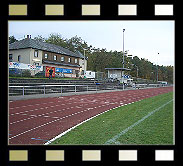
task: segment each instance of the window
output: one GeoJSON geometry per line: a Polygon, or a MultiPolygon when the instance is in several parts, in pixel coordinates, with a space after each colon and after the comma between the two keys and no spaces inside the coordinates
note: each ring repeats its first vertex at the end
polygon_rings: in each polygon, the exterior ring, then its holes
{"type": "Polygon", "coordinates": [[[76,74],[76,72],[73,68],[72,73],[72,74],[76,74]]]}
{"type": "Polygon", "coordinates": [[[81,75],[84,75],[84,70],[82,70],[81,73],[81,75]]]}
{"type": "Polygon", "coordinates": [[[71,58],[68,58],[68,62],[71,62],[71,58]]]}
{"type": "Polygon", "coordinates": [[[57,60],[57,56],[55,54],[53,58],[55,59],[53,60],[57,60]]]}
{"type": "Polygon", "coordinates": [[[11,54],[9,54],[9,62],[12,62],[13,60],[13,55],[11,54]]]}
{"type": "Polygon", "coordinates": [[[38,50],[35,50],[34,55],[34,57],[38,57],[38,50]]]}
{"type": "Polygon", "coordinates": [[[61,57],[61,61],[63,62],[64,61],[64,57],[61,57]]]}
{"type": "Polygon", "coordinates": [[[39,63],[34,63],[35,66],[39,66],[39,63]]]}
{"type": "Polygon", "coordinates": [[[18,61],[19,63],[21,59],[21,55],[18,55],[18,61]]]}
{"type": "Polygon", "coordinates": [[[77,59],[75,59],[75,63],[77,63],[77,59]]]}
{"type": "Polygon", "coordinates": [[[48,54],[45,53],[44,56],[45,59],[48,59],[48,54]]]}

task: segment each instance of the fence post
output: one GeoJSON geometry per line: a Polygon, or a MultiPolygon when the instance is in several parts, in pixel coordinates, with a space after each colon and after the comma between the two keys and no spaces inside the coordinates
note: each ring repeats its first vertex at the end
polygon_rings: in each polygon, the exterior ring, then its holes
{"type": "Polygon", "coordinates": [[[23,87],[23,97],[24,95],[24,85],[23,87]]]}
{"type": "Polygon", "coordinates": [[[61,87],[61,97],[62,95],[62,85],[61,87]]]}
{"type": "Polygon", "coordinates": [[[97,84],[96,86],[96,94],[97,92],[97,84]]]}
{"type": "Polygon", "coordinates": [[[44,96],[45,94],[45,84],[44,86],[44,96]]]}
{"type": "Polygon", "coordinates": [[[75,95],[76,93],[76,84],[75,86],[75,95]]]}
{"type": "Polygon", "coordinates": [[[87,86],[87,94],[88,92],[88,84],[87,86]]]}

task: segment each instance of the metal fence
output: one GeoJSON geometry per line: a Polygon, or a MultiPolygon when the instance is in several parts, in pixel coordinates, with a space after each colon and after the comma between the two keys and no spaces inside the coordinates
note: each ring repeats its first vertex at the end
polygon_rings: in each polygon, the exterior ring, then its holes
{"type": "Polygon", "coordinates": [[[77,94],[75,93],[80,92],[97,91],[95,92],[102,90],[107,90],[114,89],[114,87],[112,86],[104,87],[106,86],[96,85],[57,85],[53,84],[55,85],[39,85],[29,86],[23,85],[13,86],[9,86],[9,94],[10,96],[17,95],[22,95],[39,94],[59,93],[69,93],[71,92],[77,94]]]}
{"type": "Polygon", "coordinates": [[[86,92],[93,91],[97,93],[97,91],[106,90],[115,90],[120,89],[118,90],[133,89],[137,89],[150,88],[167,86],[168,85],[154,84],[135,84],[137,85],[133,87],[117,85],[107,84],[101,84],[81,85],[75,84],[77,85],[63,84],[37,84],[25,85],[27,84],[16,85],[10,84],[9,89],[9,96],[21,95],[25,96],[24,95],[43,94],[60,93],[61,95],[64,93],[73,93],[77,94],[77,92],[86,92]]]}

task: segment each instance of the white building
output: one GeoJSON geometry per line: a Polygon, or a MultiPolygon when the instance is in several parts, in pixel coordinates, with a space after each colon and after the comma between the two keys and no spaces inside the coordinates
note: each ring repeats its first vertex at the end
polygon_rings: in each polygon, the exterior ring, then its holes
{"type": "Polygon", "coordinates": [[[60,71],[64,72],[65,77],[78,77],[82,75],[82,71],[86,71],[87,65],[87,61],[81,53],[75,53],[69,50],[64,48],[57,45],[52,44],[32,39],[27,34],[27,38],[24,39],[10,44],[9,47],[9,62],[16,62],[28,64],[33,65],[43,66],[43,69],[45,72],[47,67],[51,67],[55,68],[55,71],[61,72],[60,71]]]}

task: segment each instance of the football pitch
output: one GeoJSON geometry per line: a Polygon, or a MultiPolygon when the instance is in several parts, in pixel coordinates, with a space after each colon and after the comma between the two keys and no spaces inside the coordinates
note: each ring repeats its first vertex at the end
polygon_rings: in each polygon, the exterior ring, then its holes
{"type": "Polygon", "coordinates": [[[61,145],[107,145],[117,144],[122,145],[170,145],[174,144],[174,123],[173,100],[173,92],[166,93],[156,96],[149,98],[113,109],[98,116],[80,125],[61,137],[57,139],[50,144],[61,145]]]}

